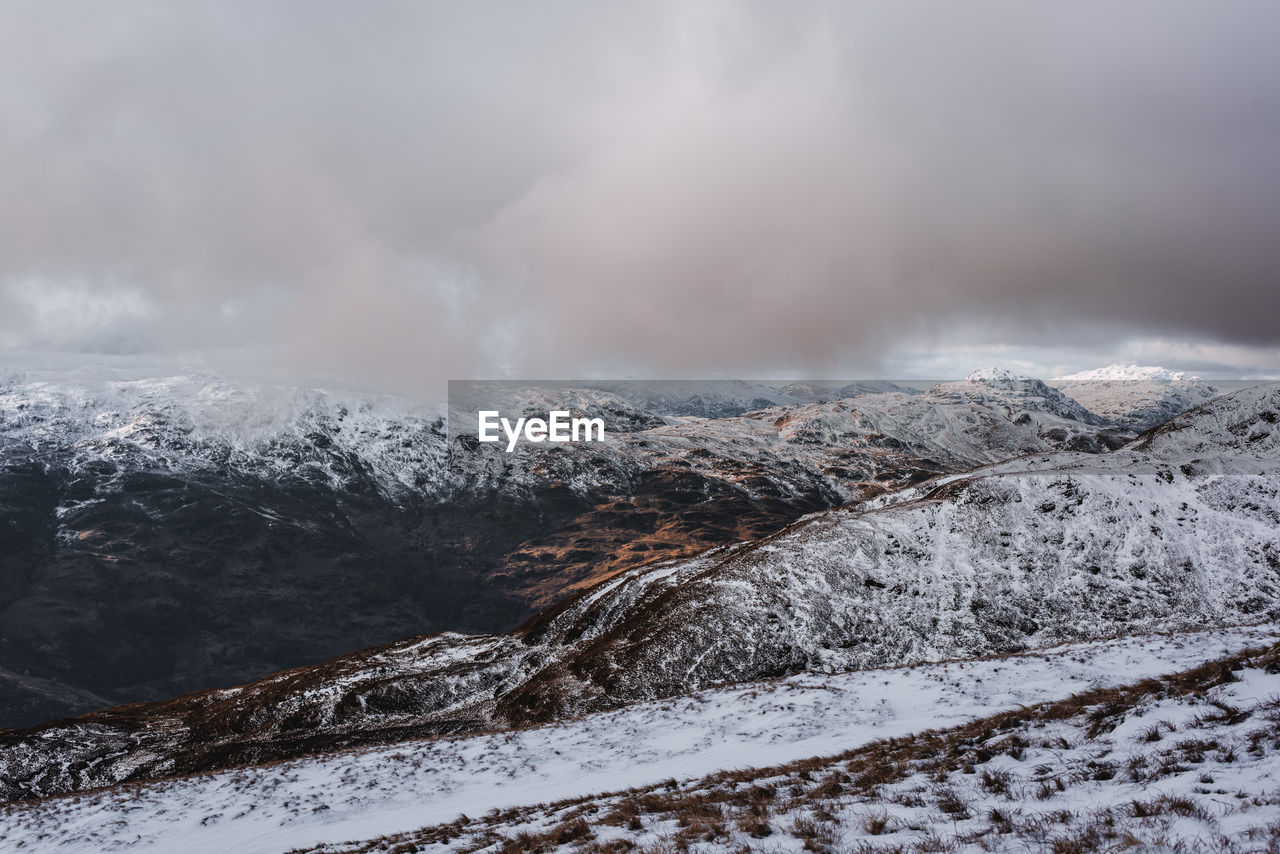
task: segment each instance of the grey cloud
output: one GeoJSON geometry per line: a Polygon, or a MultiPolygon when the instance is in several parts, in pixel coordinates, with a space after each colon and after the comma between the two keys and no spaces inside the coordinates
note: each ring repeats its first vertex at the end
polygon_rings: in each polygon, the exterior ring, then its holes
{"type": "Polygon", "coordinates": [[[283,365],[402,379],[478,373],[504,363],[523,375],[568,375],[604,365],[667,373],[754,372],[782,363],[818,369],[987,319],[1003,340],[1086,339],[1104,328],[1268,348],[1280,343],[1275,229],[1280,225],[1280,67],[1270,41],[1280,18],[1274,5],[974,3],[911,11],[905,4],[771,4],[85,3],[9,3],[0,14],[0,341],[29,346],[156,349],[262,347],[283,365]],[[91,310],[66,313],[78,294],[91,310]]]}

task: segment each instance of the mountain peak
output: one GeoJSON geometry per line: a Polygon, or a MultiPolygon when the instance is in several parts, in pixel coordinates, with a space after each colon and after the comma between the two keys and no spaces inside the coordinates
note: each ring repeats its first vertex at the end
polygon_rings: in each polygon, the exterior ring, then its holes
{"type": "Polygon", "coordinates": [[[1030,376],[1016,373],[1005,368],[997,367],[989,367],[972,371],[964,380],[968,382],[1002,382],[1029,381],[1035,379],[1030,376]]]}
{"type": "Polygon", "coordinates": [[[1114,364],[1108,366],[1059,377],[1055,379],[1066,381],[1147,381],[1170,382],[1201,382],[1200,377],[1181,372],[1171,371],[1162,367],[1114,364]]]}

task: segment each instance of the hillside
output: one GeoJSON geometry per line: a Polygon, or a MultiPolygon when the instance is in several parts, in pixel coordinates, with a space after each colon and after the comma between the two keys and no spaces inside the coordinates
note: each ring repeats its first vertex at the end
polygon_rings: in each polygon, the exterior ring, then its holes
{"type": "Polygon", "coordinates": [[[888,852],[984,851],[1207,850],[1226,852],[1271,851],[1280,843],[1280,797],[1276,795],[1274,769],[1280,754],[1280,647],[1273,645],[1261,651],[1217,660],[1185,672],[1115,688],[1092,689],[1065,700],[1017,708],[954,727],[888,738],[827,757],[817,757],[761,770],[733,768],[701,778],[639,787],[622,793],[513,808],[356,843],[302,847],[298,851],[352,854],[384,850],[429,851],[447,846],[472,852],[731,850],[747,849],[888,852]]]}
{"type": "MultiPolygon", "coordinates": [[[[1113,803],[1154,798],[1124,777],[1129,740],[1155,756],[1190,736],[1183,722],[1237,708],[1223,734],[1223,749],[1242,740],[1234,764],[1218,760],[1213,748],[1179,773],[1189,783],[1209,771],[1234,803],[1235,792],[1264,797],[1270,790],[1263,775],[1274,760],[1270,741],[1253,754],[1245,732],[1266,725],[1267,708],[1255,707],[1275,689],[1274,657],[1236,658],[1243,650],[1274,645],[1277,625],[1069,645],[1026,655],[757,682],[507,733],[414,742],[0,807],[0,846],[20,839],[23,851],[110,850],[275,854],[292,848],[338,851],[551,850],[562,827],[584,820],[590,832],[564,835],[560,845],[614,840],[655,848],[679,838],[712,849],[781,842],[797,849],[792,821],[826,805],[841,820],[817,825],[837,839],[859,837],[863,813],[890,811],[896,843],[924,836],[953,817],[933,807],[938,765],[951,768],[949,782],[973,813],[964,833],[985,829],[988,803],[1005,810],[1059,776],[1074,800],[1084,790],[1113,803]],[[1179,729],[1150,744],[1140,737],[1163,716],[1150,709],[1163,696],[1179,729]],[[1112,768],[1116,793],[1076,783],[1076,768],[1112,768]],[[964,775],[963,761],[1003,778],[1009,793],[979,791],[982,773],[964,775]],[[1064,729],[1078,716],[1102,725],[1097,736],[1071,735],[1064,729]],[[861,777],[868,765],[884,771],[885,789],[868,791],[861,777]],[[763,843],[739,822],[754,814],[770,828],[763,843]],[[717,809],[723,830],[704,837],[717,809]],[[1064,754],[1054,736],[1069,736],[1074,752],[1064,754]],[[1172,680],[1163,675],[1199,668],[1199,672],[1172,680]],[[1225,672],[1239,680],[1214,690],[1225,672]],[[1018,759],[1005,753],[1026,738],[1018,759]],[[763,803],[750,793],[773,788],[763,803]]],[[[1063,806],[1029,798],[1018,825],[1063,806]]],[[[1155,760],[1139,769],[1152,776],[1166,764],[1155,760]]]]}

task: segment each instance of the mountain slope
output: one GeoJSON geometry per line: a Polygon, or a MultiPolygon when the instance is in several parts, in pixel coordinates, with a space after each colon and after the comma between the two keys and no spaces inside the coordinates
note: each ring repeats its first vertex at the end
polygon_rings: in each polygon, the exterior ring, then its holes
{"type": "Polygon", "coordinates": [[[1024,457],[961,475],[952,475],[848,509],[819,513],[760,541],[629,570],[542,614],[513,636],[440,635],[393,644],[233,689],[115,710],[0,737],[0,768],[9,794],[65,791],[101,783],[292,756],[311,750],[496,726],[518,726],[723,684],[808,670],[823,672],[1007,652],[1123,632],[1148,632],[1276,618],[1280,611],[1280,438],[1270,430],[1280,406],[1280,390],[1253,389],[1214,400],[1109,455],[1062,452],[1024,457]]]}
{"type": "MultiPolygon", "coordinates": [[[[324,843],[301,851],[357,853],[448,845],[467,851],[573,851],[590,844],[595,849],[738,851],[762,844],[778,849],[934,852],[941,850],[1024,851],[1158,850],[1273,851],[1280,842],[1280,796],[1276,795],[1274,770],[1280,757],[1280,646],[1206,663],[1188,671],[1113,688],[1095,688],[1062,701],[1020,707],[959,726],[881,740],[834,754],[762,769],[727,768],[703,778],[641,785],[624,792],[525,805],[348,844],[324,843]]],[[[351,822],[364,828],[378,823],[370,815],[351,822]]],[[[892,696],[900,692],[891,678],[880,688],[892,696]]]]}
{"type": "Polygon", "coordinates": [[[24,382],[0,386],[0,508],[7,523],[0,532],[0,664],[19,677],[0,702],[0,724],[14,725],[102,705],[92,695],[114,702],[224,684],[429,628],[503,629],[518,622],[528,610],[508,593],[483,584],[480,568],[537,530],[532,520],[510,524],[476,547],[453,532],[475,508],[438,499],[447,488],[443,419],[422,413],[287,389],[233,386],[208,377],[118,382],[24,382]]]}

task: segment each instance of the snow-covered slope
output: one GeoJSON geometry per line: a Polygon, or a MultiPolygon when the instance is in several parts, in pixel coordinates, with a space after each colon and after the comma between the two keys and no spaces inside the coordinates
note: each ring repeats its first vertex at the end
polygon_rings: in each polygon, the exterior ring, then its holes
{"type": "Polygon", "coordinates": [[[1020,707],[963,724],[904,737],[895,735],[834,754],[758,769],[727,768],[701,778],[654,783],[615,793],[526,805],[345,844],[320,843],[306,852],[437,851],[446,848],[478,852],[606,850],[795,851],[935,852],[940,851],[1213,851],[1240,854],[1275,850],[1280,841],[1280,797],[1276,790],[1280,742],[1280,645],[1219,659],[1183,672],[1115,688],[1092,689],[1060,701],[1020,707]]]}
{"type": "MultiPolygon", "coordinates": [[[[65,791],[99,783],[295,755],[301,751],[489,726],[524,725],[738,681],[805,671],[826,672],[1016,651],[1124,632],[1151,632],[1274,618],[1280,614],[1280,437],[1270,430],[1280,406],[1280,390],[1254,389],[1223,397],[1108,455],[1067,452],[1036,454],[936,480],[850,508],[818,513],[764,539],[631,569],[542,614],[515,636],[443,635],[406,641],[230,689],[63,723],[0,737],[0,776],[11,793],[65,791]]],[[[972,383],[940,394],[992,396],[972,383]]]]}
{"type": "Polygon", "coordinates": [[[1048,384],[1066,393],[1093,412],[1138,431],[1142,431],[1161,424],[1173,417],[1218,395],[1220,391],[1199,377],[1158,367],[1130,365],[1114,365],[1047,380],[1048,384]]]}
{"type": "MultiPolygon", "coordinates": [[[[761,542],[672,567],[657,582],[639,579],[604,593],[591,612],[609,611],[608,598],[631,599],[630,615],[608,625],[591,655],[546,678],[546,692],[642,698],[730,680],[804,669],[842,669],[1008,650],[1107,633],[1212,624],[1273,614],[1280,608],[1280,439],[1270,428],[1280,405],[1280,390],[1257,389],[1230,396],[1172,421],[1153,436],[1106,456],[1065,453],[1025,457],[888,496],[878,509],[837,510],[815,516],[761,542]]],[[[572,635],[580,617],[571,608],[547,629],[572,635]]],[[[524,702],[534,708],[544,698],[538,691],[524,702]]]]}
{"type": "MultiPolygon", "coordinates": [[[[745,771],[850,751],[889,737],[908,747],[910,734],[956,726],[997,713],[1060,701],[1084,691],[1113,688],[1185,669],[1274,641],[1278,626],[1273,624],[1169,636],[1141,637],[1060,647],[1029,655],[826,676],[805,675],[649,703],[520,732],[404,743],[389,747],[337,753],[286,763],[7,806],[0,829],[0,846],[21,844],[21,851],[110,850],[267,853],[325,844],[324,850],[470,850],[502,841],[483,842],[486,830],[536,833],[561,822],[560,809],[535,805],[643,786],[670,796],[718,785],[716,780],[682,782],[715,772],[784,791],[794,780],[774,781],[778,771],[745,771]],[[414,834],[414,838],[341,845],[343,841],[405,832],[459,819],[452,832],[414,834]]],[[[1217,713],[1208,700],[1246,707],[1280,686],[1265,674],[1241,673],[1241,681],[1201,700],[1207,713],[1217,713]]],[[[1010,766],[1020,779],[1037,775],[1042,741],[1065,731],[1063,723],[1037,732],[1024,759],[974,760],[991,770],[1010,766]]],[[[1159,720],[1188,721],[1199,708],[1173,706],[1168,712],[1143,709],[1111,737],[1134,740],[1159,720]]],[[[833,807],[851,785],[821,788],[838,768],[793,779],[833,807]]],[[[668,826],[656,808],[636,827],[649,841],[677,828],[675,815],[668,826]]],[[[1098,752],[1077,736],[1071,738],[1075,753],[1053,752],[1058,763],[1084,763],[1098,752]]],[[[780,834],[791,827],[781,799],[769,813],[780,834]]],[[[586,816],[595,825],[628,795],[601,800],[605,807],[586,816]]],[[[905,791],[918,782],[905,765],[896,786],[905,791]]],[[[1255,767],[1242,748],[1240,768],[1221,770],[1229,774],[1255,767]]],[[[1237,774],[1230,779],[1261,793],[1237,774]]]]}

